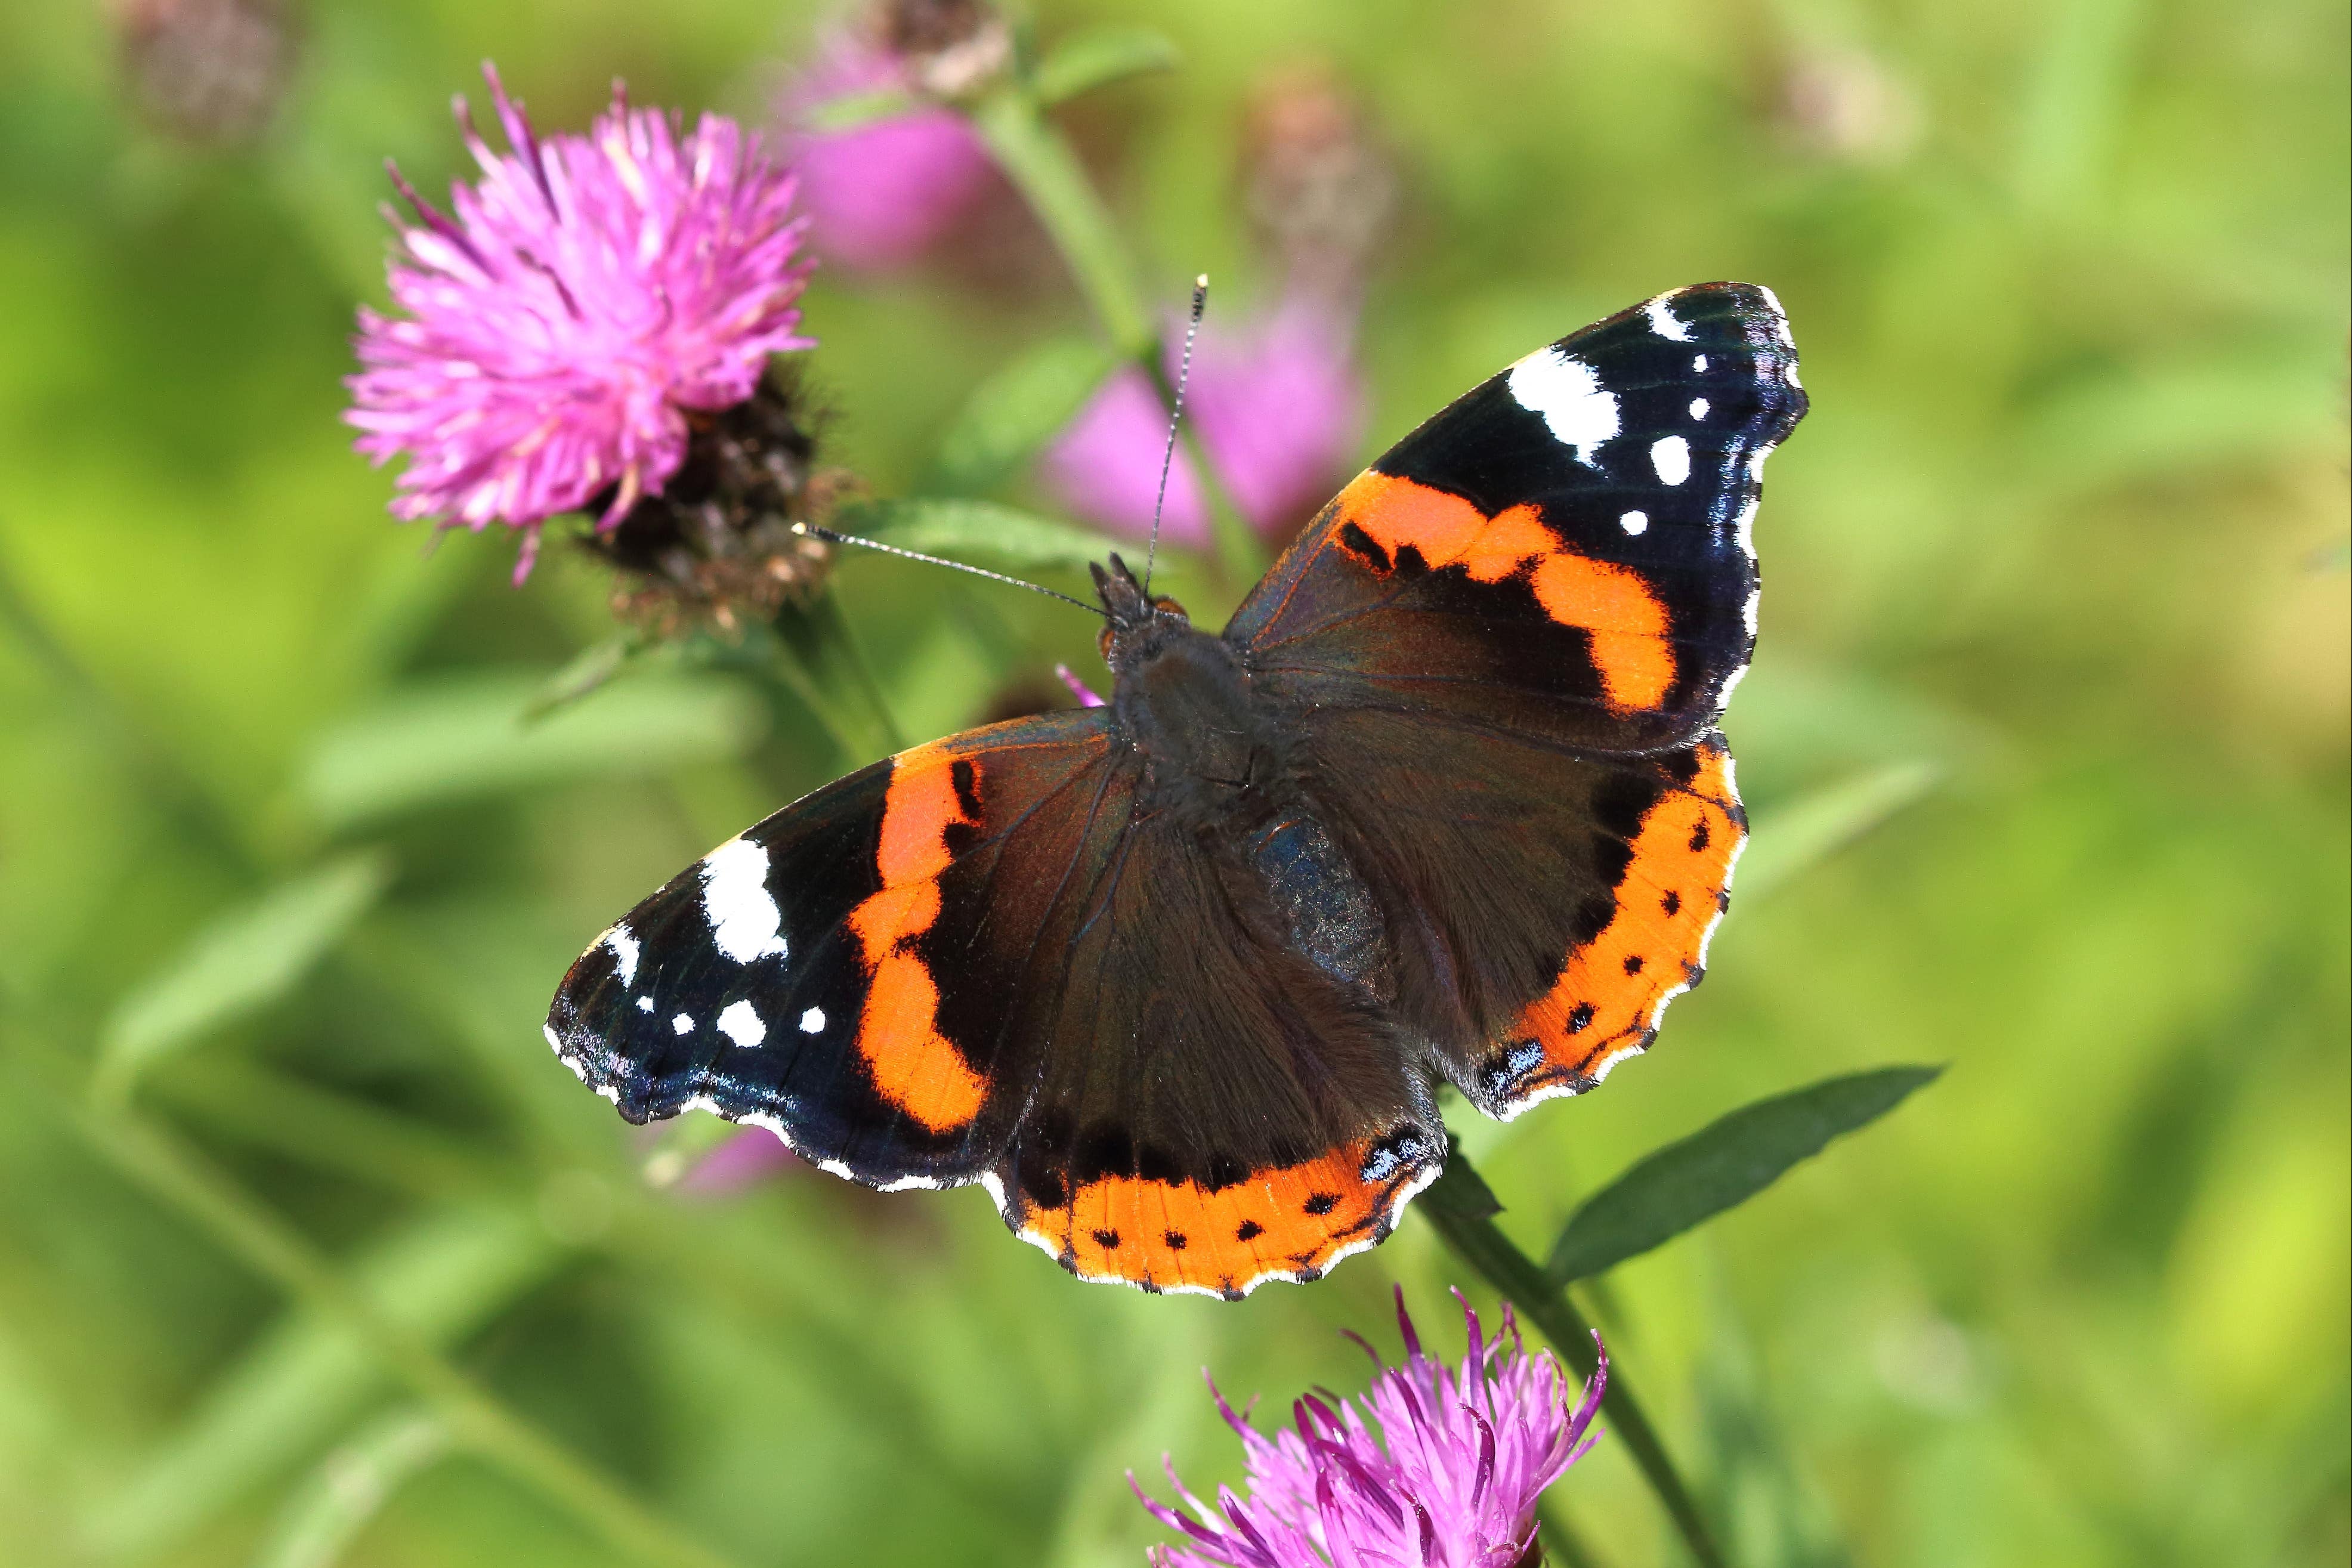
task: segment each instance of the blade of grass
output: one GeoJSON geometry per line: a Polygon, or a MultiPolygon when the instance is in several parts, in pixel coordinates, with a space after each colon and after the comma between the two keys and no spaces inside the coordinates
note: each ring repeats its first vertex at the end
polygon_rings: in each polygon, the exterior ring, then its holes
{"type": "Polygon", "coordinates": [[[224,914],[206,925],[180,956],[123,997],[101,1030],[91,1092],[103,1100],[127,1099],[141,1074],[206,1034],[288,994],[318,965],[390,885],[391,862],[379,853],[359,853],[342,857],[278,887],[249,905],[224,914]]]}
{"type": "Polygon", "coordinates": [[[1869,833],[1931,792],[1940,779],[1940,770],[1931,762],[1908,759],[1836,782],[1786,804],[1755,813],[1748,847],[1741,855],[1734,887],[1737,896],[1746,902],[1769,894],[1869,833]]]}
{"type": "Polygon", "coordinates": [[[616,1549],[643,1562],[669,1568],[727,1568],[725,1560],[647,1509],[615,1480],[527,1423],[408,1329],[381,1313],[299,1236],[180,1140],[136,1113],[102,1116],[85,1109],[75,1113],[77,1130],[98,1155],[158,1199],[190,1218],[226,1249],[322,1316],[338,1322],[444,1419],[458,1441],[576,1517],[616,1549]]]}

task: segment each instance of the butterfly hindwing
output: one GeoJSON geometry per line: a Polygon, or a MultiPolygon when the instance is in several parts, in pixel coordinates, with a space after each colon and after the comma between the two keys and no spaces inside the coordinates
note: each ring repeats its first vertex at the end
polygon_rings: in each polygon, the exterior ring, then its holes
{"type": "MultiPolygon", "coordinates": [[[[1339,1257],[1384,1238],[1405,1200],[1437,1172],[1444,1139],[1416,1051],[1369,991],[1346,977],[1343,943],[1316,960],[1289,940],[1261,868],[1300,849],[1280,822],[1251,835],[1197,835],[1147,792],[1109,864],[1071,903],[1056,971],[1023,1001],[1014,1024],[1049,1041],[1019,1143],[1000,1172],[1007,1224],[1083,1277],[1236,1296],[1268,1278],[1313,1278],[1339,1257]]],[[[1286,877],[1294,892],[1345,908],[1349,889],[1330,885],[1311,863],[1286,877]]]]}

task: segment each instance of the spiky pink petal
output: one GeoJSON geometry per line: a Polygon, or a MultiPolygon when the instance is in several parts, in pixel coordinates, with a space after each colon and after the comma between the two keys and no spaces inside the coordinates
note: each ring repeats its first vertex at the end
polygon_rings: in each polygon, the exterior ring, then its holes
{"type": "Polygon", "coordinates": [[[1398,1366],[1380,1366],[1365,1395],[1333,1406],[1309,1395],[1294,1405],[1294,1426],[1266,1437],[1236,1415],[1210,1384],[1220,1409],[1244,1439],[1248,1495],[1221,1487],[1213,1511],[1185,1490],[1169,1466],[1171,1486],[1199,1517],[1196,1521],[1134,1490],[1154,1517],[1189,1539],[1184,1544],[1153,1548],[1154,1568],[1510,1568],[1533,1543],[1536,1500],[1590,1448],[1597,1435],[1590,1430],[1606,1383],[1606,1355],[1573,1403],[1564,1372],[1548,1350],[1527,1354],[1507,1303],[1498,1336],[1486,1340],[1474,1311],[1463,1303],[1470,1345],[1458,1368],[1432,1359],[1423,1350],[1399,1291],[1398,1312],[1408,1354],[1398,1366]]]}

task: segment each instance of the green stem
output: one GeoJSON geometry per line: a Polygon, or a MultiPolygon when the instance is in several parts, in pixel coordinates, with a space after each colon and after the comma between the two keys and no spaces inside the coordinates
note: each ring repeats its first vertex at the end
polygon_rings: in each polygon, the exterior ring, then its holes
{"type": "MultiPolygon", "coordinates": [[[[1160,336],[1133,281],[1134,273],[1107,207],[1069,145],[1025,85],[1010,81],[968,112],[1003,172],[1024,196],[1057,247],[1117,352],[1145,371],[1166,405],[1172,408],[1174,389],[1162,362],[1160,336]]],[[[1241,514],[1192,430],[1184,433],[1187,453],[1206,493],[1211,517],[1213,568],[1224,585],[1256,581],[1269,561],[1264,547],[1241,514]]]]}
{"type": "Polygon", "coordinates": [[[865,702],[886,745],[887,751],[892,754],[907,749],[908,741],[895,720],[880,685],[834,593],[821,594],[809,607],[810,618],[821,636],[838,655],[865,702]]]}
{"type": "Polygon", "coordinates": [[[860,732],[860,727],[850,724],[824,691],[798,650],[781,638],[775,657],[759,663],[760,673],[779,682],[815,718],[851,765],[861,764],[874,757],[877,735],[860,732]]]}
{"type": "MultiPolygon", "coordinates": [[[[1598,1354],[1592,1330],[1561,1290],[1549,1283],[1539,1266],[1500,1231],[1490,1213],[1473,1213],[1477,1205],[1442,1201],[1433,1204],[1425,1199],[1414,1207],[1438,1231],[1448,1246],[1516,1307],[1580,1375],[1589,1377],[1597,1366],[1598,1354]]],[[[1601,1407],[1611,1435],[1623,1444],[1696,1560],[1706,1568],[1725,1568],[1727,1561],[1620,1367],[1612,1365],[1601,1407]]],[[[1458,1148],[1449,1159],[1448,1179],[1476,1181],[1458,1148]]]]}
{"type": "Polygon", "coordinates": [[[1032,92],[1022,83],[1009,82],[970,109],[969,117],[1003,171],[1030,205],[1058,248],[1119,355],[1146,365],[1157,360],[1158,332],[1136,289],[1133,274],[1108,213],[1068,143],[1051,124],[1032,92]]]}
{"type": "Polygon", "coordinates": [[[690,1540],[637,1502],[615,1481],[524,1422],[417,1336],[385,1317],[299,1237],[191,1148],[134,1113],[80,1112],[79,1130],[101,1157],[154,1196],[188,1215],[234,1254],[323,1317],[341,1323],[435,1410],[467,1448],[574,1514],[614,1547],[646,1563],[683,1568],[728,1568],[727,1561],[690,1540]]]}

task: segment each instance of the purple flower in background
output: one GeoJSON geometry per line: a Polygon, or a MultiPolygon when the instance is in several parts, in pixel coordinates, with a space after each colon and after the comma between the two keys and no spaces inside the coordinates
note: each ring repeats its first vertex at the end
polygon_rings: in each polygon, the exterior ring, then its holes
{"type": "Polygon", "coordinates": [[[735,1193],[804,1163],[773,1133],[762,1127],[740,1127],[691,1166],[677,1181],[677,1190],[701,1197],[713,1197],[735,1193]]]}
{"type": "Polygon", "coordinates": [[[828,103],[867,93],[912,89],[911,74],[902,57],[856,32],[841,31],[825,40],[814,59],[779,96],[777,110],[785,146],[802,178],[802,204],[811,217],[811,243],[826,259],[857,270],[881,270],[908,265],[928,250],[987,193],[993,179],[993,162],[975,131],[956,112],[934,103],[837,131],[813,129],[811,119],[828,103]]]}
{"type": "Polygon", "coordinates": [[[724,411],[751,398],[772,353],[814,346],[796,330],[809,262],[797,256],[802,223],[789,215],[795,180],[730,120],[706,113],[688,133],[679,116],[628,108],[617,83],[613,106],[585,134],[539,138],[488,66],[484,70],[510,151],[495,154],[474,131],[461,99],[457,116],[482,178],[453,188],[451,214],[440,213],[393,172],[417,221],[403,227],[388,280],[400,316],[360,310],[350,423],[364,432],[355,444],[378,462],[404,455],[394,514],[481,528],[495,519],[528,531],[517,580],[528,573],[541,523],[609,491],[600,527],[614,526],[642,495],[658,492],[686,456],[691,411],[724,411]]]}
{"type": "MultiPolygon", "coordinates": [[[[1235,507],[1255,529],[1271,538],[1287,537],[1337,488],[1362,431],[1364,396],[1350,354],[1349,331],[1339,312],[1318,300],[1299,298],[1250,327],[1229,332],[1204,326],[1196,348],[1186,403],[1199,440],[1235,507]]],[[[1143,373],[1130,369],[1112,378],[1045,452],[1042,471],[1048,485],[1072,510],[1103,526],[1141,536],[1150,524],[1166,438],[1168,413],[1143,373]]],[[[1208,539],[1208,510],[1189,455],[1180,448],[1170,479],[1162,528],[1171,540],[1197,545],[1208,539]]],[[[1181,333],[1170,334],[1168,372],[1175,376],[1181,333]]]]}
{"type": "Polygon", "coordinates": [[[1469,1349],[1458,1369],[1425,1356],[1398,1291],[1398,1312],[1407,1358],[1390,1368],[1366,1345],[1379,1370],[1365,1396],[1332,1406],[1309,1395],[1294,1405],[1295,1427],[1268,1438],[1234,1413],[1211,1384],[1220,1410],[1244,1443],[1248,1495],[1220,1487],[1214,1510],[1186,1490],[1169,1465],[1168,1479],[1194,1518],[1136,1490],[1144,1507],[1187,1542],[1152,1549],[1154,1568],[1509,1568],[1527,1560],[1534,1544],[1536,1500],[1592,1445],[1588,1431],[1606,1385],[1606,1354],[1575,1402],[1560,1365],[1547,1350],[1526,1355],[1507,1303],[1498,1338],[1486,1342],[1477,1315],[1465,1305],[1469,1349]]]}

